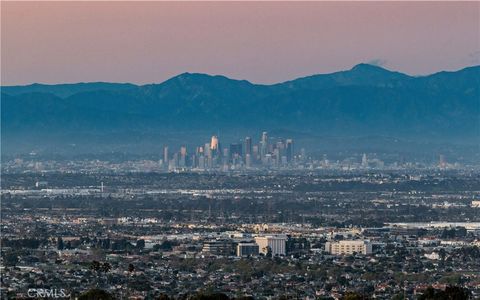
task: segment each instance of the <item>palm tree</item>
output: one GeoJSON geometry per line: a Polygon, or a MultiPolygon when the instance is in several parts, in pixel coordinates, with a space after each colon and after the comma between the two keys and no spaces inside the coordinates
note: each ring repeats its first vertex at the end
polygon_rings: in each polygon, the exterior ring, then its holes
{"type": "Polygon", "coordinates": [[[128,266],[128,271],[129,273],[133,273],[135,269],[134,265],[130,263],[128,266]]]}
{"type": "Polygon", "coordinates": [[[108,273],[112,268],[111,264],[107,262],[106,262],[102,264],[102,270],[104,273],[108,273]]]}
{"type": "Polygon", "coordinates": [[[98,273],[101,269],[101,263],[95,260],[93,261],[92,261],[90,265],[90,269],[98,273]]]}

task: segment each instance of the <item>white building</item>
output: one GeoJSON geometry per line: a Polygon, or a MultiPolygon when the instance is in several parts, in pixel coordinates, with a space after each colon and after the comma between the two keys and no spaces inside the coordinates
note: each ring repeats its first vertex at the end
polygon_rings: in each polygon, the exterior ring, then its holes
{"type": "Polygon", "coordinates": [[[344,240],[337,242],[327,242],[325,245],[325,251],[335,255],[340,255],[357,253],[367,255],[372,253],[372,245],[370,241],[366,240],[344,240]]]}
{"type": "Polygon", "coordinates": [[[268,249],[270,248],[272,256],[281,255],[286,255],[286,243],[287,237],[284,235],[269,235],[267,236],[259,236],[255,237],[255,241],[257,245],[258,243],[260,253],[266,254],[268,253],[268,249]]]}

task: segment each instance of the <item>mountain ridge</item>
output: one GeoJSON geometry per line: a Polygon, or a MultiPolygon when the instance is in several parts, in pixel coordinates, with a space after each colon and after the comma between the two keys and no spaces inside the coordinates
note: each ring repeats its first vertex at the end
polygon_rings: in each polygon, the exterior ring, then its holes
{"type": "Polygon", "coordinates": [[[157,85],[162,84],[176,78],[189,77],[196,77],[201,76],[203,77],[227,79],[233,81],[250,83],[250,84],[258,86],[272,86],[281,85],[295,81],[312,78],[320,76],[330,76],[358,70],[373,70],[380,71],[392,74],[398,74],[403,76],[406,78],[423,78],[442,74],[446,74],[462,72],[468,70],[473,70],[480,69],[480,65],[469,66],[453,71],[440,71],[425,75],[410,75],[402,72],[390,70],[380,66],[366,63],[359,63],[349,69],[327,73],[318,73],[299,77],[281,82],[269,84],[256,83],[245,79],[237,79],[228,77],[224,75],[193,72],[184,72],[160,82],[149,83],[143,84],[139,84],[124,82],[96,81],[89,82],[87,81],[67,83],[38,83],[38,82],[22,85],[0,85],[1,92],[11,95],[17,95],[21,93],[27,93],[22,91],[16,91],[17,88],[19,90],[24,89],[28,92],[38,91],[40,89],[44,88],[46,89],[56,87],[67,87],[93,85],[95,89],[102,89],[97,87],[103,85],[122,86],[127,88],[157,85]]]}
{"type": "Polygon", "coordinates": [[[2,143],[8,143],[20,139],[28,140],[29,136],[42,137],[61,136],[75,142],[75,138],[84,134],[106,136],[114,133],[125,138],[133,132],[173,135],[177,131],[187,132],[197,130],[208,132],[222,131],[237,135],[251,132],[286,129],[295,132],[342,136],[380,135],[393,137],[448,141],[456,140],[473,141],[479,137],[480,95],[480,66],[469,67],[453,72],[438,72],[430,75],[416,77],[366,64],[359,64],[349,70],[303,77],[281,83],[269,85],[254,84],[246,80],[236,80],[220,75],[211,75],[199,73],[182,73],[161,83],[141,85],[106,83],[61,84],[55,92],[55,86],[47,85],[43,91],[41,85],[27,86],[22,94],[22,88],[2,87],[2,143]]]}

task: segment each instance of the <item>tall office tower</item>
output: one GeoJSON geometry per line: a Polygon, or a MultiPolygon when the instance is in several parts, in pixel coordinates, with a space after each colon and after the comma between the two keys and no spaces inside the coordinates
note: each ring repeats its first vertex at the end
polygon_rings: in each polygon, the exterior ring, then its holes
{"type": "Polygon", "coordinates": [[[286,152],[287,162],[290,163],[293,161],[294,153],[294,143],[292,139],[287,139],[286,142],[286,152]]]}
{"type": "Polygon", "coordinates": [[[364,153],[362,157],[362,161],[361,163],[362,167],[368,167],[368,159],[366,154],[364,153]]]}
{"type": "Polygon", "coordinates": [[[445,157],[443,154],[440,154],[439,157],[439,167],[441,168],[445,168],[447,164],[445,157]]]}
{"type": "Polygon", "coordinates": [[[245,140],[245,153],[246,155],[249,154],[251,155],[252,153],[252,139],[250,137],[246,137],[245,140]]]}
{"type": "Polygon", "coordinates": [[[252,148],[252,161],[253,163],[259,159],[259,147],[258,145],[254,145],[252,148]]]}
{"type": "Polygon", "coordinates": [[[218,138],[217,136],[212,136],[211,139],[210,148],[212,151],[212,155],[214,156],[218,154],[219,147],[219,143],[218,138]]]}
{"type": "Polygon", "coordinates": [[[180,150],[180,154],[183,156],[186,156],[187,154],[187,150],[186,146],[181,146],[180,150]]]}
{"type": "Polygon", "coordinates": [[[212,164],[212,153],[210,145],[210,143],[206,143],[204,147],[205,165],[205,167],[206,169],[211,168],[212,164]]]}
{"type": "Polygon", "coordinates": [[[211,153],[212,153],[210,148],[210,144],[208,143],[206,143],[204,147],[204,155],[207,157],[211,157],[211,153]]]}
{"type": "Polygon", "coordinates": [[[275,148],[273,151],[273,155],[274,159],[273,158],[273,163],[275,166],[279,166],[280,162],[280,150],[279,148],[275,148]]]}
{"type": "Polygon", "coordinates": [[[278,159],[280,159],[280,157],[285,155],[285,142],[284,144],[283,140],[281,140],[276,143],[275,149],[278,150],[277,156],[278,154],[278,159]]]}
{"type": "Polygon", "coordinates": [[[200,157],[199,155],[198,162],[198,168],[201,169],[205,169],[205,158],[202,154],[200,157]]]}
{"type": "Polygon", "coordinates": [[[263,132],[262,135],[262,137],[260,143],[260,155],[262,160],[263,160],[268,152],[268,137],[267,132],[263,132]]]}
{"type": "Polygon", "coordinates": [[[247,168],[251,168],[252,164],[251,159],[252,161],[251,156],[251,154],[246,154],[245,157],[245,164],[247,168]]]}
{"type": "Polygon", "coordinates": [[[224,148],[223,151],[223,155],[222,162],[225,163],[223,164],[228,163],[229,157],[229,150],[228,148],[224,148]]]}
{"type": "Polygon", "coordinates": [[[234,144],[230,144],[230,156],[231,158],[236,157],[242,157],[242,144],[240,143],[236,143],[234,144]]]}
{"type": "Polygon", "coordinates": [[[164,163],[168,165],[169,159],[168,146],[164,146],[163,153],[163,159],[164,163]]]}
{"type": "Polygon", "coordinates": [[[178,166],[179,157],[178,153],[174,153],[173,157],[172,158],[169,163],[169,170],[175,170],[178,166]]]}
{"type": "Polygon", "coordinates": [[[179,167],[186,167],[186,161],[187,151],[186,146],[181,146],[180,151],[179,163],[179,167]]]}
{"type": "Polygon", "coordinates": [[[186,164],[192,168],[197,168],[198,164],[198,158],[197,154],[193,154],[190,156],[190,160],[186,164]]]}
{"type": "Polygon", "coordinates": [[[262,134],[262,138],[261,141],[267,143],[268,141],[268,134],[267,132],[263,132],[262,134]]]}

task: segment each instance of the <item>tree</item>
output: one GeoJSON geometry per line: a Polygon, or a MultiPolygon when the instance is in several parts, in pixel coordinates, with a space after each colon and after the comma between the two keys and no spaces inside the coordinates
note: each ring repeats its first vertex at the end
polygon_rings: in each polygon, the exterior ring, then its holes
{"type": "Polygon", "coordinates": [[[191,297],[190,300],[229,300],[230,298],[226,295],[222,293],[215,293],[207,294],[199,293],[201,294],[196,294],[191,297]]]}
{"type": "Polygon", "coordinates": [[[82,294],[77,298],[80,300],[112,300],[114,299],[112,295],[109,293],[103,290],[97,289],[90,289],[90,290],[82,294]]]}
{"type": "Polygon", "coordinates": [[[167,295],[163,293],[162,293],[155,299],[158,300],[171,300],[171,298],[167,295]]]}
{"type": "Polygon", "coordinates": [[[365,296],[355,292],[347,292],[343,298],[341,299],[344,300],[364,300],[369,298],[365,296]]]}
{"type": "Polygon", "coordinates": [[[90,265],[90,269],[98,273],[99,271],[100,273],[101,267],[101,263],[95,260],[93,261],[92,261],[90,265]]]}
{"type": "Polygon", "coordinates": [[[134,265],[130,263],[128,266],[128,271],[129,273],[133,273],[135,269],[134,265]]]}
{"type": "Polygon", "coordinates": [[[57,249],[59,250],[63,250],[64,248],[64,243],[62,237],[58,237],[57,240],[57,249]]]}
{"type": "Polygon", "coordinates": [[[266,247],[262,249],[266,252],[265,256],[269,258],[273,257],[272,256],[272,250],[270,246],[266,246],[266,247]]]}
{"type": "Polygon", "coordinates": [[[445,299],[446,300],[463,300],[470,299],[470,292],[468,289],[457,286],[447,286],[445,291],[440,290],[436,290],[432,287],[428,287],[424,293],[417,299],[422,300],[435,300],[439,299],[441,300],[445,299]]]}
{"type": "Polygon", "coordinates": [[[166,240],[164,241],[163,241],[161,245],[161,249],[165,251],[171,251],[173,248],[173,243],[170,241],[166,240]]]}
{"type": "Polygon", "coordinates": [[[155,244],[152,249],[153,249],[154,252],[158,252],[161,248],[161,245],[159,244],[155,244]]]}
{"type": "Polygon", "coordinates": [[[140,250],[141,250],[145,248],[145,240],[141,239],[139,240],[137,240],[136,244],[136,248],[140,250]]]}
{"type": "Polygon", "coordinates": [[[105,262],[104,264],[103,262],[101,269],[102,267],[102,271],[105,273],[108,273],[112,268],[111,264],[107,262],[105,262]]]}
{"type": "Polygon", "coordinates": [[[446,256],[446,252],[444,248],[441,248],[439,251],[439,255],[441,259],[441,261],[445,261],[446,256]]]}
{"type": "Polygon", "coordinates": [[[8,251],[4,256],[4,262],[6,266],[15,266],[18,262],[19,261],[17,253],[12,251],[8,251]]]}

